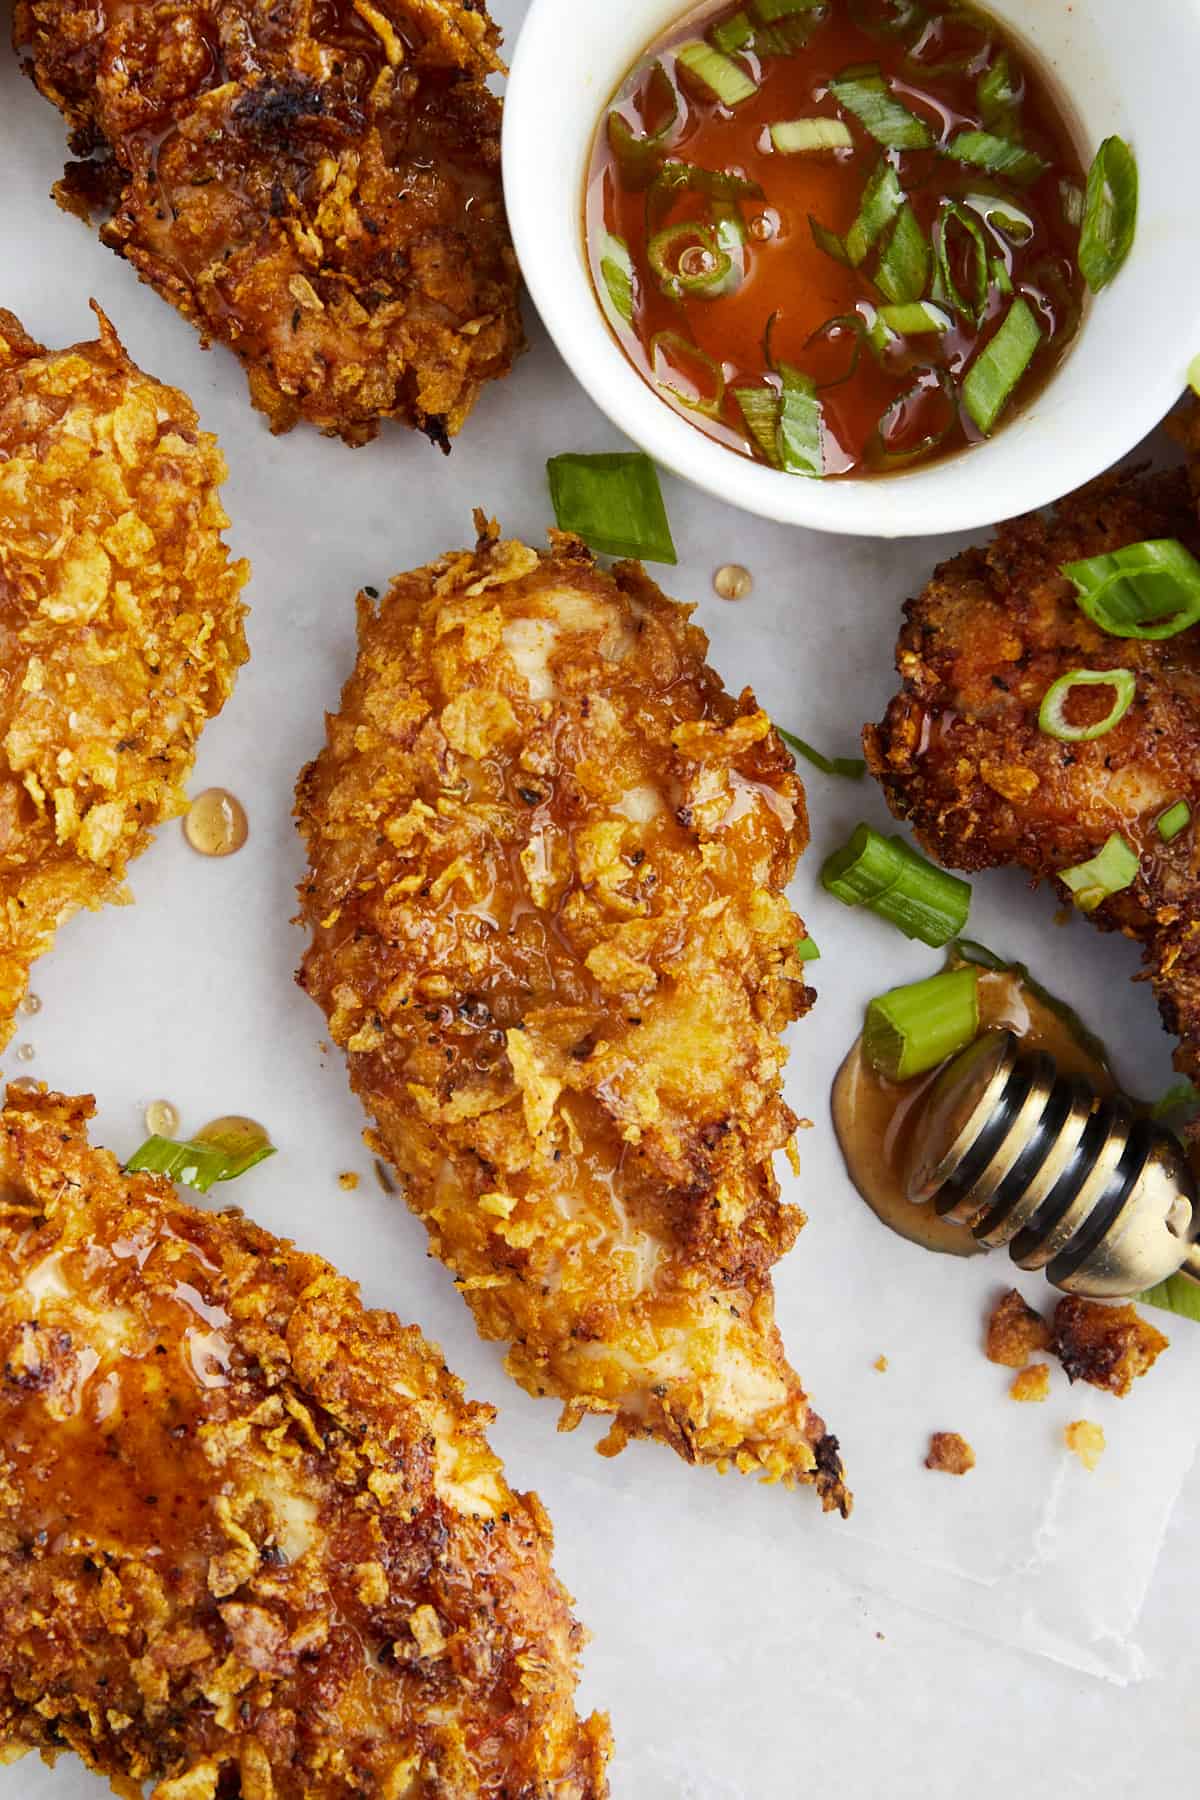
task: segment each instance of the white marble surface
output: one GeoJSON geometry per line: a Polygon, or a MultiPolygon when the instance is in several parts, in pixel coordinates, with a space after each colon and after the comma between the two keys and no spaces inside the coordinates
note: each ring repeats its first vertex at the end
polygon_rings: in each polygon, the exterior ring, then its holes
{"type": "MultiPolygon", "coordinates": [[[[202,352],[191,330],[45,196],[63,161],[61,123],[4,56],[0,71],[0,301],[54,346],[92,334],[87,296],[101,300],[139,362],[189,391],[229,458],[233,544],[253,560],[251,662],[225,715],[204,737],[195,785],[229,785],[251,813],[250,845],[223,865],[194,858],[173,826],[132,872],[137,908],[74,921],[34,978],[44,1009],[18,1033],[36,1059],[2,1067],[99,1094],[101,1136],[121,1152],[139,1142],[144,1101],[163,1094],[181,1107],[186,1129],[228,1109],[262,1117],[283,1149],[236,1196],[267,1226],[294,1235],[361,1278],[367,1297],[423,1324],[474,1392],[501,1408],[494,1436],[518,1485],[537,1487],[557,1523],[558,1564],[591,1631],[582,1699],[610,1709],[618,1747],[612,1785],[619,1800],[786,1800],[803,1792],[988,1800],[1010,1792],[1105,1795],[1191,1790],[1200,1746],[1193,1601],[1200,1477],[1186,1474],[1197,1429],[1200,1328],[1171,1327],[1177,1341],[1138,1397],[1122,1406],[1058,1381],[1048,1407],[1014,1408],[976,1347],[980,1316],[1008,1266],[935,1259],[892,1240],[863,1210],[845,1180],[827,1121],[828,1083],[871,991],[934,966],[934,955],[842,910],[816,887],[818,858],[859,817],[884,818],[877,794],[815,775],[808,785],[815,843],[793,893],[822,947],[817,1012],[795,1029],[789,1098],[814,1120],[795,1193],[811,1222],[779,1276],[779,1316],[793,1356],[844,1448],[859,1506],[848,1528],[799,1497],[689,1471],[658,1447],[634,1447],[613,1466],[591,1455],[588,1431],[556,1437],[553,1411],[508,1383],[404,1209],[376,1190],[338,1058],[322,1055],[323,1021],[290,980],[302,946],[289,920],[301,859],[289,816],[291,788],[353,659],[353,591],[468,539],[474,503],[536,542],[548,519],[543,462],[560,449],[616,448],[615,433],[582,397],[531,319],[531,351],[509,382],[489,392],[449,463],[399,430],[357,453],[300,433],[274,441],[246,402],[241,372],[224,351],[202,352]],[[926,1475],[920,1461],[930,1428],[961,1429],[977,1446],[980,1466],[962,1483],[926,1475]],[[1112,1453],[1091,1479],[1057,1448],[1064,1419],[1102,1418],[1112,1453]],[[354,1195],[336,1186],[346,1167],[366,1177],[354,1195]]],[[[835,541],[759,524],[667,481],[664,488],[682,558],[666,585],[698,607],[729,685],[752,681],[775,716],[831,750],[845,750],[891,691],[891,651],[899,604],[950,544],[835,541]],[[731,606],[713,596],[711,571],[732,558],[755,571],[754,597],[731,606]]],[[[1128,1079],[1149,1092],[1169,1078],[1169,1054],[1147,990],[1126,984],[1136,956],[1078,925],[1056,930],[1051,898],[1001,875],[977,881],[972,935],[1027,959],[1107,1036],[1128,1079]]],[[[99,1786],[68,1761],[51,1774],[28,1761],[0,1774],[0,1795],[83,1800],[99,1786]]],[[[524,6],[511,0],[494,8],[512,36],[524,6]]]]}

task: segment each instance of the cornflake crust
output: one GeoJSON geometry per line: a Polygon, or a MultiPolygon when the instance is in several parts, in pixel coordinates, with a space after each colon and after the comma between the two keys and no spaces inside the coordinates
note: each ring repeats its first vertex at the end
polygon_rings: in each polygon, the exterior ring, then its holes
{"type": "Polygon", "coordinates": [[[201,430],[187,396],[143,374],[127,357],[108,319],[95,306],[100,340],[53,353],[31,340],[13,315],[0,309],[0,620],[5,678],[0,696],[0,1047],[9,1039],[33,961],[50,947],[57,929],[79,909],[130,898],[123,886],[127,863],[149,845],[154,827],[186,810],[185,786],[201,729],[224,705],[247,653],[240,596],[250,569],[231,560],[221,534],[229,522],[218,493],[228,469],[213,437],[201,430]]]}
{"type": "Polygon", "coordinates": [[[124,1174],[111,1153],[88,1146],[92,1100],[11,1089],[0,1122],[0,1332],[3,1480],[0,1484],[0,1760],[72,1751],[129,1800],[153,1783],[152,1800],[434,1800],[505,1794],[517,1800],[603,1800],[609,1739],[605,1719],[578,1720],[573,1702],[581,1634],[550,1564],[551,1528],[535,1496],[514,1494],[484,1436],[492,1409],[469,1403],[435,1347],[387,1313],[365,1311],[355,1287],[326,1264],[236,1217],[188,1207],[162,1177],[124,1174]]]}
{"type": "Polygon", "coordinates": [[[936,1432],[931,1435],[930,1447],[925,1460],[925,1467],[932,1471],[958,1476],[964,1475],[976,1466],[975,1454],[972,1447],[960,1434],[952,1432],[936,1432]]]}
{"type": "Polygon", "coordinates": [[[500,103],[486,84],[500,69],[498,32],[481,0],[325,0],[319,8],[292,0],[173,0],[173,4],[131,5],[125,0],[17,0],[13,38],[39,90],[64,113],[75,157],[54,190],[60,205],[85,219],[101,217],[101,238],[210,340],[226,343],[245,365],[252,401],[278,433],[303,420],[355,446],[374,438],[384,417],[405,421],[447,450],[486,381],[507,374],[522,343],[518,274],[504,212],[500,175],[500,103]]]}
{"type": "Polygon", "coordinates": [[[396,579],[377,609],[361,600],[359,657],[322,751],[298,781],[298,816],[311,856],[300,905],[313,937],[300,976],[347,1055],[351,1082],[377,1124],[369,1145],[388,1157],[486,1337],[509,1342],[508,1369],[528,1392],[559,1397],[567,1430],[591,1412],[614,1418],[601,1450],[614,1454],[633,1436],[660,1438],[685,1458],[816,1485],[826,1507],[849,1507],[837,1449],[788,1364],[774,1319],[770,1267],[791,1247],[804,1219],[782,1201],[772,1162],[798,1123],[782,1100],[783,1028],[813,1002],[795,947],[805,930],[783,895],[808,836],[803,793],[787,751],[749,692],[734,701],[705,662],[706,638],[634,563],[603,572],[579,540],[553,532],[548,554],[507,541],[479,514],[477,547],[396,579]]]}
{"type": "Polygon", "coordinates": [[[1051,1351],[1058,1357],[1071,1381],[1081,1380],[1121,1397],[1129,1393],[1134,1380],[1148,1373],[1160,1354],[1169,1347],[1169,1338],[1140,1316],[1132,1304],[1112,1305],[1066,1295],[1055,1310],[1051,1351]]]}
{"type": "Polygon", "coordinates": [[[1024,1299],[1017,1289],[1009,1289],[998,1301],[987,1323],[985,1350],[988,1361],[1021,1370],[1036,1353],[1050,1347],[1051,1327],[1024,1299]]]}
{"type": "Polygon", "coordinates": [[[1106,1447],[1106,1438],[1102,1427],[1092,1421],[1080,1420],[1068,1424],[1064,1431],[1064,1440],[1068,1449],[1075,1455],[1087,1470],[1094,1471],[1098,1466],[1106,1447]]]}
{"type": "Polygon", "coordinates": [[[1050,1389],[1050,1369],[1047,1363],[1034,1363],[1014,1376],[1009,1388],[1009,1395],[1015,1403],[1040,1403],[1048,1400],[1050,1389]]]}

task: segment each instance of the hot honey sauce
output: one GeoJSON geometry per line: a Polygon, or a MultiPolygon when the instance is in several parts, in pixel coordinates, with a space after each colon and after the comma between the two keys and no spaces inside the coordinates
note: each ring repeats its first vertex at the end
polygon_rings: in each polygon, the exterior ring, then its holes
{"type": "Polygon", "coordinates": [[[617,96],[597,133],[585,202],[590,265],[602,307],[626,355],[655,391],[706,434],[748,456],[795,474],[834,476],[880,474],[977,444],[1030,398],[1055,370],[1078,328],[1085,289],[1077,263],[1085,179],[1068,117],[1045,77],[990,19],[972,9],[912,6],[905,0],[747,0],[747,6],[694,9],[648,50],[617,96]]]}

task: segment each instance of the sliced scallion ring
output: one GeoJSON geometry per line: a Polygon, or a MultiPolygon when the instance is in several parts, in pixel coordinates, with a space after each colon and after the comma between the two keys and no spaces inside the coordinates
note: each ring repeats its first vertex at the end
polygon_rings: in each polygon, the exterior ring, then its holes
{"type": "Polygon", "coordinates": [[[902,337],[945,333],[951,328],[952,320],[949,313],[928,301],[919,301],[914,303],[882,306],[877,311],[867,335],[872,346],[878,353],[888,349],[902,337]]]}
{"type": "Polygon", "coordinates": [[[944,148],[944,154],[953,159],[994,174],[1003,175],[1021,185],[1031,184],[1048,166],[1040,156],[1010,139],[991,132],[973,131],[959,132],[944,148]]]}
{"type": "Polygon", "coordinates": [[[156,1172],[205,1194],[216,1183],[235,1179],[275,1153],[275,1147],[268,1141],[247,1142],[244,1135],[240,1142],[224,1141],[215,1136],[210,1140],[175,1141],[156,1134],[147,1139],[125,1165],[127,1172],[156,1172]]]}
{"type": "Polygon", "coordinates": [[[1129,144],[1116,135],[1104,139],[1091,165],[1088,175],[1078,259],[1079,268],[1093,294],[1112,281],[1131,249],[1136,226],[1138,202],[1138,168],[1129,144]]]}
{"type": "Polygon", "coordinates": [[[1061,206],[1064,219],[1069,226],[1077,229],[1081,227],[1084,216],[1085,200],[1084,191],[1074,182],[1064,178],[1059,180],[1059,190],[1061,206]]]}
{"type": "Polygon", "coordinates": [[[843,120],[820,117],[813,117],[778,122],[769,126],[769,138],[774,149],[781,154],[793,154],[822,151],[848,149],[853,148],[853,137],[843,120]]]}
{"type": "Polygon", "coordinates": [[[987,304],[990,269],[989,255],[982,229],[974,212],[953,200],[944,201],[933,228],[935,271],[933,298],[978,325],[982,319],[987,304]],[[952,266],[953,234],[961,235],[965,242],[970,273],[968,294],[963,294],[958,286],[952,266]]]}
{"type": "Polygon", "coordinates": [[[861,200],[858,213],[846,236],[842,260],[848,260],[855,268],[864,261],[871,247],[898,215],[905,203],[905,194],[894,168],[885,158],[881,158],[868,181],[861,200]]]}
{"type": "Polygon", "coordinates": [[[1075,584],[1077,604],[1096,625],[1111,636],[1149,640],[1167,639],[1200,622],[1200,561],[1177,539],[1145,540],[1096,557],[1062,565],[1062,572],[1075,584]]]}
{"type": "Polygon", "coordinates": [[[1034,220],[1028,212],[1006,196],[986,193],[969,193],[963,197],[962,204],[980,216],[990,229],[1010,244],[1018,246],[1024,245],[1033,237],[1035,230],[1034,220]]]}
{"type": "Polygon", "coordinates": [[[719,417],[725,392],[725,377],[722,368],[712,357],[679,333],[671,330],[655,333],[649,344],[650,362],[656,384],[685,408],[713,418],[719,417]],[[690,382],[695,390],[691,395],[658,374],[660,357],[673,373],[690,382]],[[707,380],[708,392],[703,390],[697,371],[707,380]],[[677,365],[671,368],[672,357],[677,365]]]}
{"type": "Polygon", "coordinates": [[[989,68],[979,77],[976,87],[976,97],[980,115],[988,130],[1002,136],[1013,136],[1024,93],[1024,81],[1020,73],[1014,71],[1007,51],[1001,51],[989,68]]]}
{"type": "Polygon", "coordinates": [[[877,1073],[892,1081],[906,1081],[937,1067],[973,1042],[979,1031],[978,971],[969,965],[943,971],[922,981],[895,988],[873,999],[868,1005],[862,1039],[864,1056],[877,1073]]]}
{"type": "Polygon", "coordinates": [[[1138,875],[1139,860],[1133,849],[1119,833],[1113,833],[1095,856],[1082,863],[1057,871],[1057,878],[1072,891],[1076,907],[1085,912],[1091,912],[1112,895],[1130,887],[1138,875]]]}
{"type": "Polygon", "coordinates": [[[820,875],[824,888],[848,906],[865,905],[906,934],[933,947],[941,947],[961,933],[969,912],[971,893],[970,884],[935,866],[897,835],[886,839],[864,823],[858,826],[844,847],[827,858],[820,875]]]}
{"type": "Polygon", "coordinates": [[[851,260],[845,243],[838,235],[827,228],[810,213],[809,218],[810,230],[815,244],[820,250],[845,266],[850,266],[851,260]]]}
{"type": "Polygon", "coordinates": [[[668,150],[680,123],[679,94],[661,62],[655,62],[648,75],[649,98],[666,109],[662,123],[651,132],[637,133],[618,109],[609,112],[606,125],[609,145],[626,179],[640,186],[645,185],[668,150]]]}
{"type": "Polygon", "coordinates": [[[675,52],[676,61],[723,106],[732,108],[753,97],[758,91],[758,85],[743,65],[720,51],[703,39],[698,38],[679,45],[675,52]]]}
{"type": "Polygon", "coordinates": [[[1164,811],[1155,822],[1160,839],[1165,843],[1170,843],[1182,833],[1190,823],[1192,815],[1190,807],[1186,801],[1181,800],[1176,802],[1164,811]]]}
{"type": "Polygon", "coordinates": [[[780,462],[777,438],[780,407],[779,393],[772,387],[744,387],[734,388],[733,393],[750,436],[770,466],[779,468],[780,462]]]}
{"type": "Polygon", "coordinates": [[[606,295],[616,319],[628,326],[632,326],[637,295],[637,277],[627,243],[621,238],[605,231],[601,240],[600,271],[606,295]]]}
{"type": "Polygon", "coordinates": [[[739,11],[728,19],[720,21],[711,28],[709,36],[715,48],[724,55],[730,56],[751,46],[755,36],[755,27],[747,12],[739,11]]]}
{"type": "Polygon", "coordinates": [[[777,439],[780,463],[787,473],[815,478],[824,476],[823,426],[822,409],[813,378],[788,364],[780,364],[781,389],[777,439]]]}
{"type": "Polygon", "coordinates": [[[875,36],[887,38],[902,37],[924,26],[927,16],[926,10],[919,0],[851,0],[850,11],[853,21],[875,36]]]}
{"type": "Polygon", "coordinates": [[[821,953],[815,941],[809,934],[796,943],[796,954],[799,960],[803,962],[819,960],[821,953]]]}
{"type": "Polygon", "coordinates": [[[1106,735],[1118,724],[1128,710],[1136,695],[1136,678],[1128,669],[1093,670],[1078,668],[1068,672],[1053,683],[1044,696],[1039,710],[1038,721],[1040,730],[1057,740],[1070,743],[1091,741],[1106,735]],[[1072,690],[1085,687],[1107,687],[1113,691],[1113,702],[1106,717],[1089,726],[1074,726],[1066,717],[1066,706],[1072,690]]]}
{"type": "Polygon", "coordinates": [[[888,300],[898,305],[918,301],[928,284],[931,258],[929,243],[911,205],[906,203],[901,210],[881,256],[874,280],[877,287],[888,300]]]}
{"type": "Polygon", "coordinates": [[[816,380],[817,392],[841,385],[852,378],[857,370],[864,340],[869,332],[864,319],[858,312],[838,315],[826,321],[809,336],[805,343],[806,352],[824,340],[832,341],[840,336],[849,335],[852,341],[849,363],[844,372],[824,381],[816,380]]]}
{"type": "Polygon", "coordinates": [[[958,394],[952,377],[945,368],[926,366],[913,370],[916,378],[910,387],[893,401],[881,416],[871,440],[870,459],[875,466],[891,469],[900,469],[928,456],[945,442],[958,422],[958,394]],[[934,386],[940,389],[944,411],[943,423],[928,431],[917,443],[901,447],[897,445],[898,428],[902,425],[906,409],[932,392],[934,386]]]}
{"type": "Polygon", "coordinates": [[[827,8],[828,0],[753,0],[754,9],[759,19],[766,23],[776,23],[782,20],[809,15],[824,13],[827,8]]]}
{"type": "Polygon", "coordinates": [[[1042,331],[1032,310],[1023,298],[1017,297],[1012,303],[1000,327],[971,364],[962,387],[962,403],[980,431],[989,435],[1042,341],[1042,331]]]}
{"type": "Polygon", "coordinates": [[[686,221],[666,227],[653,235],[647,245],[647,258],[664,294],[673,299],[689,296],[712,295],[723,289],[733,268],[732,256],[721,245],[715,228],[709,224],[686,221]]]}
{"type": "Polygon", "coordinates": [[[547,477],[558,529],[577,535],[593,549],[606,554],[674,565],[677,559],[655,465],[642,451],[593,454],[566,453],[547,461],[547,477]]]}
{"type": "Polygon", "coordinates": [[[877,66],[845,73],[830,82],[830,89],[840,105],[854,116],[872,137],[886,148],[902,150],[931,149],[935,143],[933,133],[926,121],[913,112],[894,95],[877,66]]]}

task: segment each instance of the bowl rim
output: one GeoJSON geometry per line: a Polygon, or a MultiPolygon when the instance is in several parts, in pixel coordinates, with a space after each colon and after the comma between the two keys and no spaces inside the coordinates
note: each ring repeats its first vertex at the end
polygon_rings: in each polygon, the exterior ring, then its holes
{"type": "MultiPolygon", "coordinates": [[[[1118,405],[1097,409],[1087,428],[1073,433],[1063,423],[1050,456],[1008,450],[1004,480],[995,447],[1034,436],[1057,414],[1055,395],[1067,367],[1089,358],[1087,318],[1061,365],[1038,395],[991,443],[922,468],[862,480],[808,481],[767,468],[705,436],[652,392],[613,336],[597,299],[585,251],[582,197],[587,159],[604,105],[628,63],[625,46],[633,37],[643,44],[689,5],[656,0],[614,9],[610,0],[571,0],[572,27],[586,29],[589,44],[609,36],[622,50],[612,58],[613,80],[599,88],[600,100],[571,110],[559,156],[547,141],[541,84],[561,45],[563,0],[531,0],[513,54],[503,124],[503,171],[510,230],[530,296],[551,338],[576,379],[615,426],[663,467],[706,492],[772,521],[827,531],[878,537],[920,536],[975,529],[1050,504],[1118,462],[1163,420],[1182,392],[1188,361],[1200,347],[1200,279],[1188,326],[1178,328],[1179,343],[1157,344],[1134,379],[1126,370],[1111,369],[1118,405]],[[568,146],[576,204],[570,218],[548,217],[539,190],[549,171],[562,170],[562,149],[568,146]],[[650,20],[650,31],[631,33],[627,21],[631,12],[650,20]],[[971,477],[946,473],[968,466],[971,477]]],[[[1200,52],[1200,0],[1180,12],[1189,20],[1200,52]]],[[[1054,71],[1072,99],[1069,79],[1054,71]]],[[[1136,242],[1124,278],[1138,256],[1136,242]]]]}

